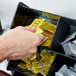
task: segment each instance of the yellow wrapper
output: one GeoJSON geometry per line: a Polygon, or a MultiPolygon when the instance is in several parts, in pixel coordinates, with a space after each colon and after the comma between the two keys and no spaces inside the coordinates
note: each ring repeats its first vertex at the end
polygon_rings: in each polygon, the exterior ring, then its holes
{"type": "Polygon", "coordinates": [[[32,67],[33,70],[35,74],[41,73],[40,72],[39,68],[36,68],[32,67]]]}
{"type": "Polygon", "coordinates": [[[32,69],[33,65],[31,64],[26,64],[28,70],[32,71],[34,74],[34,71],[32,69]]]}
{"type": "Polygon", "coordinates": [[[21,63],[17,65],[19,67],[23,69],[27,69],[26,64],[25,65],[22,61],[21,63]]]}
{"type": "Polygon", "coordinates": [[[31,62],[30,58],[26,58],[22,60],[24,61],[24,62],[28,64],[31,64],[31,62]]]}
{"type": "Polygon", "coordinates": [[[50,68],[54,60],[54,59],[49,62],[47,59],[41,58],[40,62],[41,61],[42,62],[47,61],[48,62],[46,66],[43,67],[49,67],[50,68]]]}
{"type": "Polygon", "coordinates": [[[42,24],[45,20],[46,19],[38,19],[36,18],[31,24],[31,26],[36,25],[41,26],[42,24]]]}
{"type": "Polygon", "coordinates": [[[56,28],[56,25],[50,23],[46,21],[44,22],[43,23],[40,27],[41,28],[44,30],[46,30],[52,33],[54,33],[56,28]]]}
{"type": "Polygon", "coordinates": [[[49,13],[42,12],[42,15],[48,17],[46,18],[58,19],[59,19],[59,16],[58,16],[51,14],[47,14],[49,13]]]}
{"type": "Polygon", "coordinates": [[[52,62],[48,62],[48,66],[50,69],[52,65],[54,63],[52,62]]]}
{"type": "Polygon", "coordinates": [[[32,64],[26,64],[28,70],[31,70],[33,66],[32,64]]]}
{"type": "Polygon", "coordinates": [[[50,68],[48,67],[43,68],[46,70],[42,71],[41,70],[41,74],[44,76],[46,76],[50,68]]]}
{"type": "Polygon", "coordinates": [[[49,47],[50,46],[53,35],[53,33],[49,32],[44,30],[44,32],[42,34],[47,37],[48,37],[45,42],[42,43],[41,46],[49,47]]]}
{"type": "Polygon", "coordinates": [[[40,73],[44,76],[47,76],[48,71],[46,70],[47,71],[43,71],[40,73]]]}
{"type": "Polygon", "coordinates": [[[52,33],[48,31],[44,30],[44,32],[42,34],[44,35],[53,37],[53,33],[52,33]]]}
{"type": "Polygon", "coordinates": [[[49,69],[49,67],[48,67],[36,68],[33,67],[34,73],[36,74],[40,73],[43,74],[43,72],[46,72],[45,74],[47,75],[47,73],[49,69]]]}
{"type": "Polygon", "coordinates": [[[37,34],[41,34],[43,32],[40,28],[36,28],[38,29],[34,32],[37,34]]]}
{"type": "Polygon", "coordinates": [[[30,59],[33,60],[37,57],[37,52],[33,53],[33,54],[30,59]]]}
{"type": "Polygon", "coordinates": [[[48,61],[44,59],[39,60],[41,61],[37,61],[32,63],[33,65],[33,67],[38,68],[39,68],[43,67],[48,66],[48,61]]]}
{"type": "Polygon", "coordinates": [[[28,64],[31,64],[33,62],[38,61],[39,57],[38,52],[37,52],[33,53],[33,55],[29,58],[27,58],[23,59],[24,62],[28,64]]]}
{"type": "Polygon", "coordinates": [[[46,41],[41,44],[41,46],[50,47],[51,42],[52,38],[50,36],[46,41]]]}
{"type": "Polygon", "coordinates": [[[39,60],[38,57],[33,60],[30,62],[35,62],[39,60]]]}
{"type": "Polygon", "coordinates": [[[49,61],[50,62],[52,62],[55,57],[56,56],[52,56],[48,51],[45,50],[41,52],[40,55],[41,57],[49,61]]]}
{"type": "Polygon", "coordinates": [[[27,75],[32,75],[34,73],[27,71],[28,72],[25,71],[23,72],[27,75]]]}
{"type": "Polygon", "coordinates": [[[29,76],[38,76],[36,74],[32,74],[29,76]]]}
{"type": "Polygon", "coordinates": [[[37,27],[35,33],[38,34],[39,34],[43,32],[39,27],[40,25],[41,27],[42,23],[46,20],[44,19],[36,19],[31,23],[30,27],[31,26],[37,27]]]}

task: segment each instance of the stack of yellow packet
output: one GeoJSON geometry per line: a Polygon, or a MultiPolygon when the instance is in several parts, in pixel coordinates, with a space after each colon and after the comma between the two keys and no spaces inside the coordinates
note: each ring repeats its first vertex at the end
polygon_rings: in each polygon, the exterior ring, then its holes
{"type": "Polygon", "coordinates": [[[41,59],[40,60],[36,62],[32,62],[33,68],[31,69],[33,69],[35,74],[41,73],[43,76],[46,76],[54,60],[56,56],[56,54],[51,55],[47,50],[45,50],[40,53],[41,59]]]}
{"type": "Polygon", "coordinates": [[[37,52],[33,54],[30,58],[26,58],[22,60],[24,62],[19,63],[17,66],[22,69],[24,70],[27,69],[25,70],[30,70],[32,72],[25,72],[27,71],[23,72],[28,75],[32,76],[31,74],[33,74],[33,75],[34,76],[37,76],[34,74],[32,73],[34,73],[33,69],[31,68],[33,67],[32,62],[34,62],[38,61],[39,57],[38,58],[38,53],[37,52]]]}
{"type": "MultiPolygon", "coordinates": [[[[44,19],[35,19],[28,27],[34,26],[37,27],[35,33],[38,34],[42,33],[45,37],[49,37],[41,44],[41,46],[50,47],[51,41],[56,28],[56,26],[55,25],[48,22],[44,19]]],[[[25,27],[27,27],[26,25],[25,27]]]]}
{"type": "Polygon", "coordinates": [[[43,23],[40,27],[43,31],[42,35],[43,33],[44,37],[45,35],[49,38],[41,45],[44,46],[49,47],[51,43],[51,41],[53,37],[54,31],[55,33],[56,26],[55,25],[50,23],[46,21],[44,22],[43,23]]]}
{"type": "MultiPolygon", "coordinates": [[[[32,54],[34,55],[30,57],[28,61],[28,58],[22,60],[24,61],[22,62],[17,66],[23,69],[26,69],[32,71],[28,73],[31,75],[31,74],[35,75],[38,75],[36,74],[40,73],[44,76],[46,76],[54,60],[56,56],[55,52],[54,54],[50,54],[47,50],[43,50],[40,54],[36,53],[32,54]],[[35,59],[31,60],[33,56],[33,58],[35,59]],[[38,56],[39,54],[40,58],[38,56]],[[24,62],[24,63],[23,64],[23,62],[24,62]],[[31,72],[32,72],[33,73],[31,73],[31,72]]],[[[25,73],[26,73],[26,72],[25,71],[25,73]]]]}

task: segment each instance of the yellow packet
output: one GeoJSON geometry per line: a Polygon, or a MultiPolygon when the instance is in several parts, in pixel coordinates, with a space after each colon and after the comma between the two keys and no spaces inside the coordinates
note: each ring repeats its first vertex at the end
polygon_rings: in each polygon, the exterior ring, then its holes
{"type": "Polygon", "coordinates": [[[42,25],[42,23],[46,20],[44,19],[38,19],[36,18],[31,24],[30,26],[34,26],[38,27],[42,25]]]}
{"type": "MultiPolygon", "coordinates": [[[[42,25],[42,23],[46,20],[44,19],[36,19],[30,24],[29,28],[30,27],[32,26],[37,27],[35,33],[38,34],[42,33],[43,31],[38,27],[42,25]]],[[[26,27],[26,26],[25,25],[25,27],[26,27]]]]}
{"type": "Polygon", "coordinates": [[[59,16],[58,16],[51,14],[44,12],[42,12],[42,15],[48,17],[46,18],[58,19],[59,19],[59,16]]]}
{"type": "Polygon", "coordinates": [[[39,68],[32,67],[33,70],[35,74],[41,73],[40,72],[39,68]]]}
{"type": "Polygon", "coordinates": [[[45,67],[43,71],[39,70],[42,72],[40,72],[43,76],[47,76],[47,74],[50,68],[49,67],[45,67]]]}
{"type": "Polygon", "coordinates": [[[49,67],[48,67],[36,68],[33,67],[34,73],[36,74],[40,73],[43,74],[43,72],[46,72],[45,74],[47,75],[47,73],[49,69],[49,67]]]}
{"type": "Polygon", "coordinates": [[[39,60],[38,57],[33,60],[30,62],[35,62],[39,60]]]}
{"type": "Polygon", "coordinates": [[[30,63],[38,60],[38,52],[36,52],[34,53],[33,54],[30,58],[27,58],[23,59],[24,62],[28,64],[32,64],[30,63]]]}
{"type": "Polygon", "coordinates": [[[42,23],[46,20],[44,19],[35,19],[31,24],[30,26],[33,26],[37,27],[35,33],[38,34],[42,33],[43,31],[38,27],[42,25],[42,23]]]}
{"type": "Polygon", "coordinates": [[[31,70],[33,66],[32,64],[26,64],[28,70],[31,70]]]}
{"type": "Polygon", "coordinates": [[[32,69],[33,65],[31,64],[26,64],[28,70],[32,71],[34,74],[34,71],[32,69]]]}
{"type": "Polygon", "coordinates": [[[50,36],[46,41],[41,44],[41,46],[50,47],[51,42],[52,38],[50,36]]]}
{"type": "Polygon", "coordinates": [[[26,75],[30,75],[34,73],[28,71],[24,71],[24,72],[26,75]]]}
{"type": "Polygon", "coordinates": [[[45,54],[41,55],[41,56],[50,62],[53,61],[51,60],[55,58],[55,56],[47,56],[50,54],[44,55],[45,54]]]}
{"type": "Polygon", "coordinates": [[[53,33],[50,32],[46,30],[43,30],[45,31],[41,34],[48,36],[49,38],[49,36],[53,37],[53,33]]]}
{"type": "Polygon", "coordinates": [[[26,58],[22,60],[24,61],[24,62],[28,64],[31,64],[31,62],[30,58],[26,58]]]}
{"type": "Polygon", "coordinates": [[[54,63],[52,62],[48,62],[48,66],[50,69],[52,65],[54,63]]]}
{"type": "Polygon", "coordinates": [[[43,67],[49,67],[50,68],[54,60],[54,59],[50,61],[46,60],[48,59],[41,58],[40,62],[41,60],[42,62],[47,61],[48,62],[46,66],[43,67]]]}
{"type": "Polygon", "coordinates": [[[32,74],[29,76],[38,76],[36,74],[32,74]]]}
{"type": "Polygon", "coordinates": [[[19,67],[23,69],[27,69],[26,64],[25,65],[22,61],[21,63],[17,65],[19,67]]]}
{"type": "Polygon", "coordinates": [[[53,37],[53,33],[49,32],[45,30],[44,31],[42,34],[46,37],[48,37],[45,42],[42,43],[41,46],[50,47],[51,42],[53,37]]]}
{"type": "Polygon", "coordinates": [[[43,72],[41,71],[45,71],[45,70],[44,66],[43,68],[37,68],[33,67],[34,73],[37,74],[43,72]]]}
{"type": "Polygon", "coordinates": [[[39,60],[41,61],[37,61],[32,63],[33,65],[33,67],[38,68],[39,68],[43,67],[48,66],[48,61],[44,59],[39,60]]]}
{"type": "Polygon", "coordinates": [[[33,54],[30,59],[33,60],[37,57],[37,52],[33,53],[33,54]]]}
{"type": "Polygon", "coordinates": [[[43,23],[40,27],[41,29],[46,30],[52,33],[54,33],[56,28],[56,25],[50,23],[46,21],[44,22],[43,23]]]}
{"type": "Polygon", "coordinates": [[[43,59],[44,58],[50,62],[52,62],[50,61],[56,57],[54,56],[53,56],[47,51],[45,50],[41,52],[40,55],[43,59]]]}
{"type": "Polygon", "coordinates": [[[48,56],[52,56],[51,55],[47,50],[43,50],[40,54],[41,57],[43,57],[43,55],[47,55],[48,53],[48,56]]]}
{"type": "Polygon", "coordinates": [[[38,52],[38,51],[35,53],[36,57],[32,60],[30,61],[34,62],[39,61],[41,57],[40,56],[38,52]]]}
{"type": "Polygon", "coordinates": [[[46,70],[47,71],[43,71],[40,73],[44,76],[47,76],[48,71],[46,70]]]}

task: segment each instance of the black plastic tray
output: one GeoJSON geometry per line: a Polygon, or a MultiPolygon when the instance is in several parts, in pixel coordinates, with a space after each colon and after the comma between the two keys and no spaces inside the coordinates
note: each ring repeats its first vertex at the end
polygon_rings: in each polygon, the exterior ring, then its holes
{"type": "MultiPolygon", "coordinates": [[[[54,23],[52,20],[52,24],[53,22],[56,26],[56,29],[51,43],[49,48],[46,49],[50,49],[50,52],[52,50],[57,53],[57,56],[55,60],[48,73],[47,76],[56,76],[54,75],[56,71],[58,71],[61,67],[61,66],[65,64],[69,67],[69,66],[73,66],[74,64],[75,62],[76,64],[76,58],[75,58],[68,56],[65,55],[64,52],[63,48],[60,46],[60,43],[65,40],[66,37],[76,31],[76,20],[75,20],[68,18],[60,16],[59,17],[59,18],[55,20],[54,18],[54,23]]],[[[26,5],[21,2],[18,4],[17,10],[12,23],[11,28],[13,28],[20,25],[23,26],[29,25],[34,19],[39,17],[42,13],[43,11],[38,10],[30,8],[26,5]],[[25,19],[22,20],[22,18],[17,16],[19,15],[23,16],[27,16],[30,18],[25,19]],[[26,22],[24,24],[23,20],[26,22]]],[[[9,70],[13,70],[16,71],[14,75],[12,76],[17,76],[16,73],[17,71],[17,74],[20,73],[19,75],[23,76],[24,75],[26,76],[23,72],[17,69],[16,68],[12,63],[11,65],[11,61],[9,61],[8,68],[9,70]],[[22,73],[23,75],[21,75],[22,73]]],[[[42,47],[38,47],[39,49],[42,47]]],[[[50,12],[49,14],[51,14],[50,12]]],[[[54,15],[53,13],[52,15],[54,15]]],[[[56,16],[58,16],[57,14],[56,16]]]]}

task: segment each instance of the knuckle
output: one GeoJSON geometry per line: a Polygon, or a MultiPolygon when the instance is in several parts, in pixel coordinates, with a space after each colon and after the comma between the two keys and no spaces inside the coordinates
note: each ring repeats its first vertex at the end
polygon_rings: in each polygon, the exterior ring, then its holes
{"type": "Polygon", "coordinates": [[[40,42],[39,38],[38,37],[35,42],[37,46],[40,42]]]}
{"type": "Polygon", "coordinates": [[[30,57],[33,55],[31,54],[29,55],[27,56],[30,57]]]}
{"type": "Polygon", "coordinates": [[[32,50],[31,51],[32,54],[36,52],[37,50],[37,48],[35,48],[32,50]]]}

